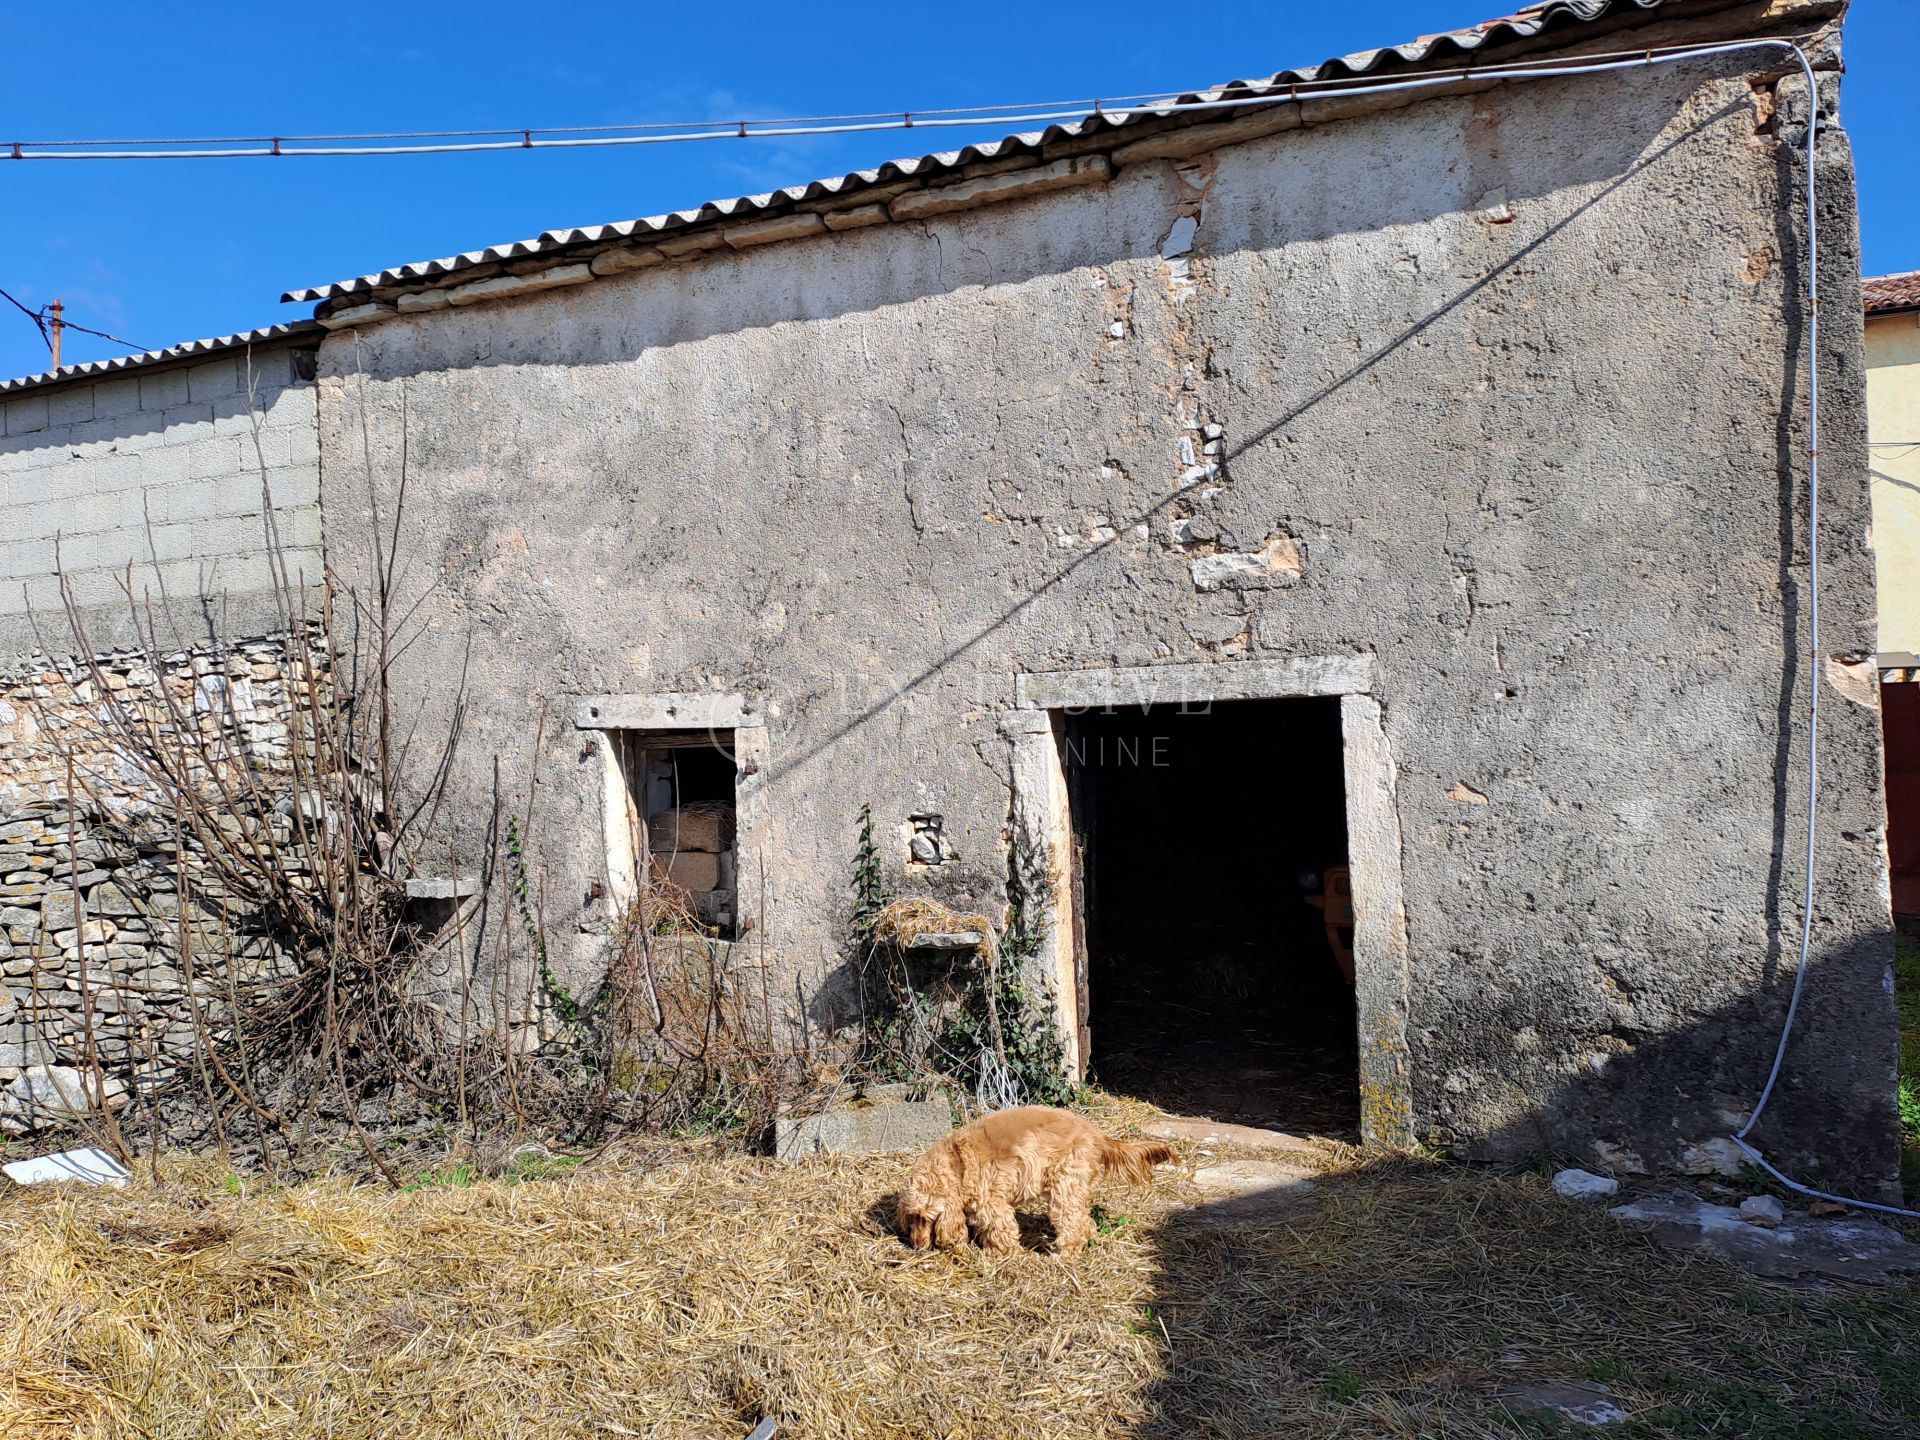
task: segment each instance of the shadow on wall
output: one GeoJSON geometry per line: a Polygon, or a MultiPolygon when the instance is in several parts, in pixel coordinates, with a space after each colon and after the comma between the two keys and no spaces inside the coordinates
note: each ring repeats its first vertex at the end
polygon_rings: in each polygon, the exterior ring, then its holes
{"type": "MultiPolygon", "coordinates": [[[[1555,147],[1550,163],[1508,162],[1489,184],[1503,184],[1511,200],[1542,194],[1550,188],[1589,184],[1598,187],[1540,233],[1533,235],[1407,322],[1363,334],[1355,359],[1304,396],[1275,402],[1268,412],[1247,414],[1245,433],[1236,426],[1218,463],[1228,465],[1266,444],[1270,436],[1331,402],[1344,400],[1385,362],[1414,360],[1423,335],[1462,323],[1485,288],[1540,257],[1542,247],[1595,228],[1591,222],[1609,218],[1617,228],[1625,196],[1666,183],[1675,153],[1746,106],[1744,101],[1695,118],[1683,132],[1660,138],[1673,113],[1671,103],[1619,104],[1622,122],[1582,136],[1572,160],[1555,147]]],[[[770,284],[755,288],[728,283],[731,271],[713,271],[711,261],[687,267],[678,293],[699,298],[685,301],[684,314],[645,318],[645,326],[665,333],[630,334],[611,316],[572,328],[540,327],[541,344],[560,332],[575,337],[574,367],[629,365],[653,347],[690,342],[727,330],[807,316],[875,310],[919,296],[978,283],[1011,286],[1035,276],[1114,259],[1117,252],[1153,254],[1154,237],[1100,236],[1101,246],[1076,239],[1073,254],[1041,254],[1024,245],[970,247],[930,293],[917,269],[906,265],[872,283],[874,266],[833,265],[823,250],[820,273],[807,272],[828,299],[818,304],[812,291],[801,297],[770,284]],[[762,308],[767,314],[741,319],[741,306],[762,308]]],[[[926,662],[908,668],[879,695],[862,699],[778,751],[762,782],[777,787],[836,751],[872,721],[932,692],[967,659],[1045,619],[1048,605],[1061,603],[1077,585],[1102,583],[1104,571],[1136,526],[1161,521],[1189,496],[1178,490],[1145,504],[1121,498],[1116,504],[1138,512],[1112,522],[1113,538],[1093,541],[1066,558],[1056,550],[1024,547],[1008,578],[999,611],[950,632],[954,637],[926,662]]],[[[457,335],[430,361],[434,346],[391,343],[375,332],[354,339],[349,351],[334,358],[332,369],[358,372],[360,347],[367,349],[367,378],[404,378],[432,364],[486,366],[520,363],[532,357],[512,354],[505,338],[475,346],[470,361],[444,359],[462,352],[457,335]]],[[[1470,207],[1478,197],[1450,193],[1457,181],[1371,190],[1376,214],[1348,217],[1353,231],[1417,222],[1470,207]]],[[[514,509],[524,502],[509,498],[475,501],[478,528],[512,535],[522,527],[514,509]]],[[[471,605],[455,604],[452,623],[485,632],[493,605],[476,597],[471,605]]],[[[719,575],[737,574],[751,599],[752,573],[761,562],[749,549],[753,537],[739,539],[738,571],[719,566],[719,575]]],[[[418,324],[474,327],[484,339],[491,321],[475,306],[473,313],[447,314],[418,324]]],[[[1022,205],[990,223],[1012,234],[1031,226],[1031,207],[1022,205]]],[[[1274,243],[1310,242],[1322,233],[1311,218],[1274,243]]],[[[553,304],[588,305],[599,287],[586,287],[580,295],[553,304]]],[[[518,463],[512,452],[490,456],[489,465],[510,468],[518,463]]],[[[723,264],[776,264],[774,257],[743,257],[723,264]]],[[[1546,113],[1565,103],[1551,94],[1541,103],[1546,113]]],[[[359,388],[348,385],[344,404],[351,410],[359,388]]],[[[608,438],[608,456],[618,453],[624,441],[608,438]]],[[[1526,150],[1510,133],[1512,155],[1526,150]]],[[[644,290],[635,290],[637,307],[646,303],[644,290]]],[[[423,442],[416,454],[431,453],[423,442]]],[[[645,427],[643,414],[632,423],[645,427]]]]}
{"type": "MultiPolygon", "coordinates": [[[[1508,1029],[1507,1056],[1493,1056],[1500,1073],[1475,1083],[1462,1076],[1452,1097],[1440,1085],[1433,1109],[1444,1116],[1450,1100],[1464,1101],[1483,1117],[1476,1137],[1457,1148],[1467,1158],[1531,1160],[1545,1155],[1620,1174],[1680,1172],[1739,1174],[1745,1162],[1728,1138],[1751,1115],[1772,1063],[1793,981],[1790,968],[1729,1004],[1656,1034],[1618,1024],[1559,1053],[1542,1053],[1538,1036],[1515,1015],[1496,1017],[1508,1029]]],[[[1813,957],[1778,1082],[1749,1142],[1795,1180],[1882,1202],[1900,1202],[1896,1091],[1897,1021],[1887,986],[1893,958],[1891,929],[1866,935],[1813,957]]]]}
{"type": "MultiPolygon", "coordinates": [[[[1231,440],[1219,463],[1225,469],[1365,377],[1380,364],[1459,311],[1478,294],[1509,273],[1633,181],[1643,178],[1689,141],[1723,121],[1736,107],[1727,106],[1711,113],[1649,154],[1639,153],[1645,137],[1632,136],[1586,181],[1612,177],[1602,189],[1421,317],[1390,336],[1303,399],[1231,440]]],[[[1092,543],[978,630],[959,641],[914,674],[896,683],[887,697],[849,717],[814,744],[784,755],[768,770],[770,784],[804,768],[897,703],[929,686],[967,655],[1016,623],[1044,599],[1108,556],[1136,526],[1160,521],[1187,497],[1183,488],[1154,503],[1151,507],[1112,523],[1113,538],[1092,543]]],[[[1789,419],[1783,419],[1780,464],[1785,532],[1791,537],[1794,472],[1789,419]]],[[[1801,361],[1797,310],[1792,321],[1789,367],[1795,374],[1801,361]]],[[[1016,283],[1031,276],[1020,274],[986,277],[996,283],[1016,283]]],[[[1448,210],[1429,206],[1433,213],[1416,218],[1432,219],[1448,210]]]]}

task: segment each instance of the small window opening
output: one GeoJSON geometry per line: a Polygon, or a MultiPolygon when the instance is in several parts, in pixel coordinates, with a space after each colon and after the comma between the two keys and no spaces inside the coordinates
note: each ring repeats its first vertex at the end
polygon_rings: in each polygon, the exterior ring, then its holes
{"type": "Polygon", "coordinates": [[[615,733],[627,786],[637,871],[655,885],[669,886],[699,920],[727,940],[738,937],[736,834],[737,822],[736,784],[738,769],[733,730],[629,731],[615,733]]]}
{"type": "Polygon", "coordinates": [[[1099,1083],[1179,1113],[1297,1132],[1358,1138],[1358,1067],[1342,735],[1338,699],[1316,698],[1216,702],[1202,711],[1165,706],[1061,717],[1059,739],[1068,786],[1085,991],[1080,997],[1085,1049],[1099,1083]]]}

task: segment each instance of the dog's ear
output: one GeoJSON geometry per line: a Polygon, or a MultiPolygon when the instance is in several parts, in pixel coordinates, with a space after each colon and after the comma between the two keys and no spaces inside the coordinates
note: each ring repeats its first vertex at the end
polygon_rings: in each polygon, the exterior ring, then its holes
{"type": "Polygon", "coordinates": [[[933,1238],[933,1219],[922,1203],[914,1200],[904,1193],[899,1199],[896,1210],[896,1225],[901,1235],[913,1249],[926,1249],[931,1246],[933,1238]]]}

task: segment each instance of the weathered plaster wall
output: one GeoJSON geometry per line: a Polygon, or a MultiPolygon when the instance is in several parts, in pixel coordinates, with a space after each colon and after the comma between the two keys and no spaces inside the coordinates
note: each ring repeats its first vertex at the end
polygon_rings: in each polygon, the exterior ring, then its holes
{"type": "Polygon", "coordinates": [[[93,649],[138,641],[121,584],[131,563],[135,593],[151,602],[161,644],[172,648],[218,636],[257,635],[279,628],[262,518],[262,471],[270,482],[281,541],[293,576],[319,579],[319,460],[314,386],[295,357],[312,353],[277,345],[188,364],[162,365],[93,380],[54,384],[0,401],[0,507],[8,526],[0,551],[0,658],[77,649],[63,606],[55,561],[67,574],[93,649]]]}
{"type": "Polygon", "coordinates": [[[1865,327],[1871,476],[1873,540],[1878,576],[1878,651],[1920,654],[1920,313],[1868,316],[1865,327]]]}
{"type": "MultiPolygon", "coordinates": [[[[743,694],[765,713],[765,946],[809,992],[838,965],[858,807],[870,801],[886,835],[912,811],[939,810],[958,855],[940,882],[956,900],[998,895],[1012,760],[1002,721],[1020,671],[1369,653],[1396,785],[1409,955],[1411,1110],[1416,1128],[1490,1151],[1571,1150],[1626,1166],[1686,1163],[1737,1120],[1765,1075],[1789,977],[1805,742],[1804,359],[1791,102],[1765,126],[1744,73],[1711,65],[1511,88],[1259,140],[1189,161],[1124,165],[1105,186],[668,266],[527,298],[397,318],[322,347],[323,466],[335,566],[366,581],[362,421],[389,513],[408,437],[407,604],[428,588],[409,674],[425,727],[444,722],[465,667],[470,699],[455,786],[464,864],[481,865],[496,804],[533,806],[548,933],[576,977],[591,975],[605,918],[600,759],[568,721],[574,696],[678,691],[743,694]]],[[[1893,1176],[1891,1015],[1873,712],[1832,695],[1822,749],[1827,791],[1813,974],[1786,1086],[1761,1136],[1789,1169],[1873,1184],[1893,1176]]],[[[1843,652],[1873,645],[1859,331],[1826,334],[1825,643],[1843,652]]],[[[1822,140],[1829,302],[1843,314],[1857,292],[1850,160],[1837,129],[1822,140]]],[[[1248,755],[1244,805],[1281,805],[1284,756],[1248,755]]]]}

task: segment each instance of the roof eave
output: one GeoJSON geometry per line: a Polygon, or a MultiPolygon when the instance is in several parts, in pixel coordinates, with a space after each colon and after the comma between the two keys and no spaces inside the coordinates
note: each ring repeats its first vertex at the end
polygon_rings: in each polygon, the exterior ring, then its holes
{"type": "MultiPolygon", "coordinates": [[[[912,186],[1018,160],[1040,163],[1064,156],[1119,148],[1151,133],[1218,123],[1222,118],[1270,114],[1270,107],[1240,104],[1225,112],[1150,110],[1103,114],[952,151],[886,162],[879,166],[754,195],[711,201],[695,208],[604,225],[558,229],[525,239],[287,292],[281,298],[290,303],[317,302],[324,317],[333,301],[391,299],[404,292],[445,287],[473,271],[539,262],[544,265],[600,249],[678,238],[750,219],[793,213],[797,210],[858,208],[874,192],[894,184],[912,186]]],[[[1729,11],[1767,12],[1753,0],[1546,0],[1519,13],[1401,45],[1370,50],[1258,79],[1239,80],[1176,97],[1175,104],[1194,105],[1272,97],[1274,110],[1312,97],[1295,95],[1294,86],[1332,80],[1390,80],[1467,61],[1507,60],[1657,20],[1693,20],[1729,11]]],[[[1798,0],[1793,17],[1802,23],[1843,12],[1845,0],[1798,0]]]]}
{"type": "Polygon", "coordinates": [[[236,351],[297,346],[305,339],[316,343],[326,329],[314,320],[302,318],[223,336],[192,340],[156,350],[99,361],[87,361],[46,372],[0,381],[0,399],[46,388],[111,379],[125,373],[152,370],[194,363],[236,351]]]}

